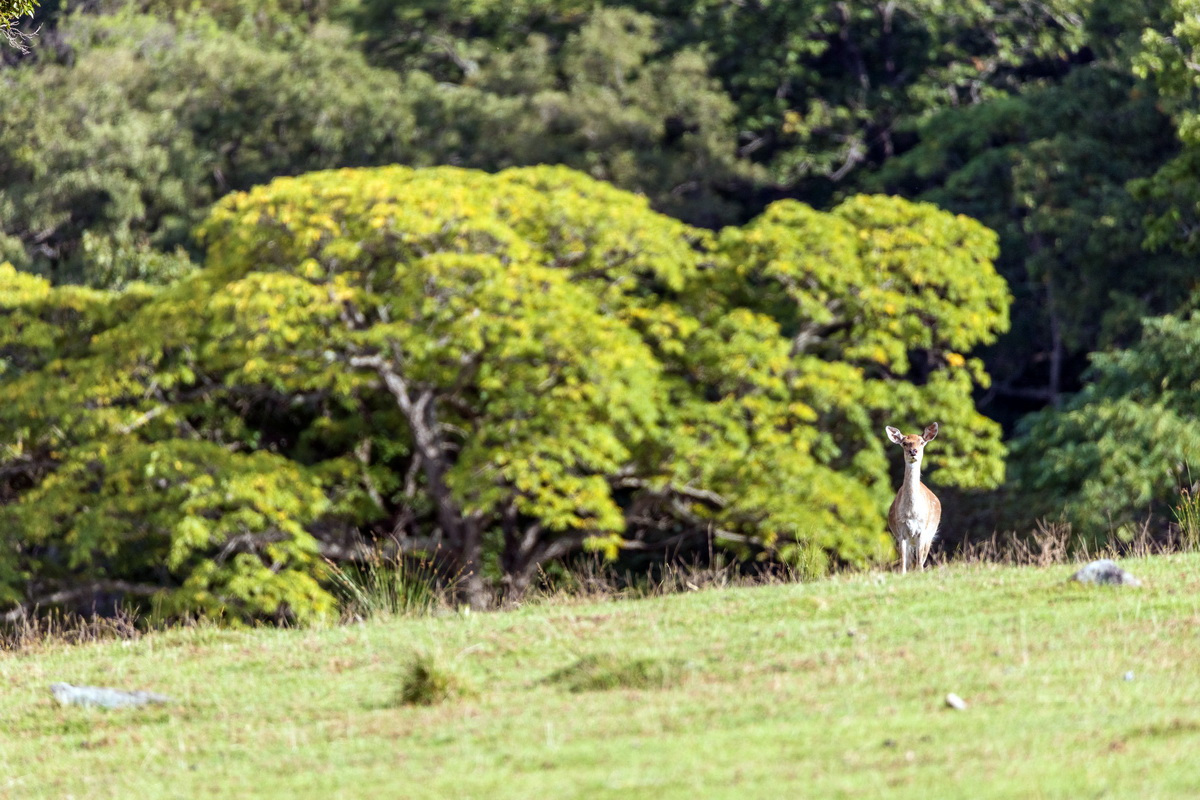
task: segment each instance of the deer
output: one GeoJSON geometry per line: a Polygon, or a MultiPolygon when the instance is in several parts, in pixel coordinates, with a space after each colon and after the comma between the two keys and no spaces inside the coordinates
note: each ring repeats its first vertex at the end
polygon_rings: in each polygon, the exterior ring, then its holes
{"type": "Polygon", "coordinates": [[[920,481],[921,465],[925,446],[937,436],[938,422],[932,422],[921,435],[905,435],[897,428],[888,425],[885,430],[888,438],[893,442],[902,446],[905,459],[905,469],[903,483],[891,505],[888,516],[888,527],[898,543],[900,549],[903,575],[907,573],[910,555],[918,568],[923,570],[925,561],[939,525],[941,514],[941,503],[934,493],[920,481]]]}

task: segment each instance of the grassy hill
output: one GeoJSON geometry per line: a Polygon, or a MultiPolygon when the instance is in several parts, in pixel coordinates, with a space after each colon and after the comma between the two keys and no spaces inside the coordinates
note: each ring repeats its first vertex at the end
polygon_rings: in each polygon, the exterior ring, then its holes
{"type": "Polygon", "coordinates": [[[0,657],[0,796],[39,798],[255,797],[260,798],[579,798],[806,797],[1193,797],[1200,789],[1195,757],[1200,748],[1200,555],[1180,555],[1125,562],[1146,584],[1140,589],[1087,588],[1063,583],[1074,568],[951,567],[916,575],[857,575],[808,584],[704,591],[637,601],[534,605],[512,612],[388,620],[327,629],[232,631],[204,627],[81,646],[48,645],[0,657]],[[153,690],[176,698],[169,706],[118,712],[57,706],[47,690],[53,681],[153,690]],[[398,702],[406,669],[418,652],[432,659],[433,671],[460,680],[466,693],[427,707],[398,702]],[[949,691],[970,703],[964,712],[944,705],[949,691]]]}

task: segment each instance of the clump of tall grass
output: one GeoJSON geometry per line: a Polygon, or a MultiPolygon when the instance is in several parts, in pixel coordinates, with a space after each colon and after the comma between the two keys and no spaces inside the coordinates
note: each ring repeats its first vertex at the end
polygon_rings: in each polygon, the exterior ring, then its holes
{"type": "Polygon", "coordinates": [[[347,620],[358,621],[381,616],[417,616],[429,614],[440,608],[454,607],[431,560],[413,558],[400,553],[390,555],[371,549],[361,559],[344,565],[328,561],[332,585],[339,599],[343,618],[347,620]]]}
{"type": "Polygon", "coordinates": [[[1200,494],[1196,490],[1196,486],[1180,488],[1180,500],[1172,509],[1175,520],[1178,527],[1181,548],[1190,551],[1200,548],[1200,494]]]}
{"type": "Polygon", "coordinates": [[[398,705],[433,705],[456,698],[473,696],[476,692],[473,684],[461,669],[442,657],[430,652],[422,651],[413,654],[405,666],[395,701],[398,705]]]}

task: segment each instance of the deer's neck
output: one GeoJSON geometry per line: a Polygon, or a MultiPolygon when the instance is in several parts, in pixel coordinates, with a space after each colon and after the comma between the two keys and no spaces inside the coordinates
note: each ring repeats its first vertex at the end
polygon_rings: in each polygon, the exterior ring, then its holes
{"type": "Polygon", "coordinates": [[[912,507],[917,507],[923,503],[924,497],[923,487],[920,480],[921,465],[919,461],[912,463],[906,463],[901,493],[906,497],[912,507]]]}

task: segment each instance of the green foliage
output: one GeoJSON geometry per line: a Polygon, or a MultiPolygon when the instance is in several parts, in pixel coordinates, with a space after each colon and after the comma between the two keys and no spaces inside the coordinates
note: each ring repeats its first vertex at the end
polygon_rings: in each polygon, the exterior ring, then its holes
{"type": "Polygon", "coordinates": [[[416,70],[426,72],[440,81],[455,82],[475,73],[485,59],[496,51],[505,52],[518,48],[534,33],[564,35],[598,6],[584,0],[520,0],[502,3],[494,0],[416,0],[399,4],[382,0],[364,0],[347,8],[347,17],[365,39],[366,49],[374,60],[401,73],[416,70]]]}
{"type": "Polygon", "coordinates": [[[1042,509],[1063,510],[1084,534],[1098,540],[1111,528],[1123,530],[1153,514],[1163,517],[1178,500],[1179,487],[1189,484],[1200,442],[1200,407],[1196,375],[1200,375],[1200,314],[1185,318],[1169,316],[1147,320],[1141,341],[1129,349],[1095,356],[1090,385],[1060,410],[1049,409],[1029,417],[1013,445],[1013,476],[1016,486],[1041,501],[1042,509]]]}
{"type": "MultiPolygon", "coordinates": [[[[396,4],[382,0],[365,0],[349,15],[373,59],[401,72],[420,69],[445,82],[466,86],[488,83],[490,72],[521,73],[534,64],[549,64],[568,75],[582,62],[572,48],[582,43],[607,55],[585,59],[597,84],[639,69],[653,70],[690,52],[704,51],[712,61],[709,73],[735,103],[741,153],[767,169],[773,182],[800,187],[806,197],[824,199],[831,183],[844,182],[864,165],[875,165],[908,147],[916,123],[935,110],[972,104],[1019,87],[1026,74],[1052,70],[1084,45],[1083,14],[1092,0],[1059,0],[1034,6],[1015,2],[925,0],[900,4],[819,0],[760,2],[750,6],[716,0],[623,0],[598,7],[575,0],[526,0],[514,3],[474,0],[396,4]],[[634,29],[652,30],[656,39],[648,41],[634,29]]],[[[546,77],[520,82],[529,94],[546,86],[546,77]]]]}
{"type": "Polygon", "coordinates": [[[995,99],[972,108],[939,113],[921,127],[921,144],[886,165],[875,181],[881,189],[913,194],[981,221],[999,234],[1001,244],[997,267],[1014,289],[1014,331],[987,355],[1001,402],[1052,401],[1076,381],[1089,351],[1130,343],[1136,338],[1142,317],[1172,310],[1190,289],[1193,269],[1173,255],[1149,255],[1143,249],[1145,207],[1125,188],[1129,181],[1151,175],[1176,148],[1169,120],[1160,112],[1154,87],[1128,74],[1128,50],[1075,69],[1057,83],[1027,87],[1017,96],[995,99]]]}
{"type": "Polygon", "coordinates": [[[115,441],[61,453],[62,466],[4,511],[5,528],[22,532],[17,546],[37,551],[53,543],[63,548],[51,558],[34,557],[28,567],[41,581],[56,580],[69,585],[71,576],[105,579],[146,580],[156,587],[165,575],[180,581],[177,589],[158,596],[164,613],[228,614],[232,618],[291,615],[305,621],[331,611],[331,598],[319,584],[321,573],[316,541],[303,527],[323,512],[328,502],[318,483],[295,466],[265,452],[242,456],[205,442],[173,442],[168,445],[132,445],[115,441]]]}
{"type": "Polygon", "coordinates": [[[1172,115],[1182,151],[1165,163],[1157,173],[1136,185],[1136,192],[1148,203],[1151,213],[1147,226],[1147,244],[1153,248],[1170,248],[1192,257],[1198,250],[1195,222],[1197,217],[1196,177],[1200,172],[1200,81],[1194,68],[1194,53],[1200,42],[1200,21],[1197,17],[1200,6],[1191,0],[1170,0],[1166,5],[1165,22],[1155,28],[1147,28],[1142,35],[1142,48],[1134,62],[1134,71],[1157,87],[1164,110],[1172,115]]]}
{"type": "Polygon", "coordinates": [[[216,196],[283,174],[326,167],[408,160],[414,123],[398,76],[368,67],[340,29],[320,25],[304,36],[281,40],[221,29],[210,17],[194,14],[170,21],[125,11],[110,16],[70,16],[59,32],[76,51],[69,63],[18,71],[6,77],[0,111],[7,122],[0,134],[0,251],[20,267],[50,274],[54,279],[116,288],[131,280],[170,281],[192,266],[179,248],[191,246],[190,232],[216,196]]]}
{"type": "Polygon", "coordinates": [[[722,289],[740,303],[773,317],[787,341],[795,389],[825,433],[817,448],[823,461],[849,471],[861,480],[886,475],[878,432],[888,419],[937,418],[956,431],[954,440],[930,453],[930,464],[950,467],[937,480],[952,486],[995,486],[1002,478],[1002,450],[996,425],[975,412],[970,397],[973,384],[987,385],[981,362],[962,355],[1007,328],[1007,292],[1004,282],[989,265],[997,250],[993,233],[965,218],[948,215],[931,206],[882,197],[857,197],[824,215],[790,201],[776,204],[746,228],[723,231],[719,248],[726,263],[722,289]]]}
{"type": "MultiPolygon", "coordinates": [[[[750,256],[737,248],[748,235],[731,228],[713,246],[714,264],[701,271],[703,236],[645,211],[645,204],[563,170],[513,170],[491,179],[459,171],[414,172],[396,169],[364,174],[358,191],[347,172],[310,176],[301,183],[280,182],[223,204],[206,228],[212,265],[298,265],[312,280],[369,285],[380,295],[350,301],[368,319],[381,307],[421,307],[416,318],[373,322],[359,343],[403,342],[406,381],[436,386],[446,399],[473,381],[487,401],[485,416],[454,417],[451,424],[470,433],[447,479],[469,512],[501,514],[516,489],[515,510],[553,530],[591,529],[591,538],[627,528],[609,494],[620,485],[642,490],[633,507],[674,511],[648,528],[717,525],[727,540],[819,549],[860,564],[878,556],[882,541],[878,505],[886,489],[886,464],[876,431],[887,415],[930,407],[962,426],[959,448],[946,456],[961,471],[949,480],[966,486],[994,485],[1000,478],[998,428],[970,410],[971,378],[982,379],[981,366],[957,353],[989,338],[1006,325],[1004,287],[988,265],[995,242],[982,228],[932,209],[880,198],[853,201],[833,216],[812,213],[810,240],[825,236],[863,261],[860,273],[832,258],[820,272],[795,250],[750,256]],[[745,297],[746,270],[770,268],[800,258],[792,279],[830,282],[826,292],[797,292],[799,311],[769,299],[764,310],[745,297]],[[514,266],[526,259],[549,267],[526,267],[547,299],[544,306],[531,298],[537,319],[495,328],[488,316],[509,309],[510,282],[523,280],[514,266]],[[838,309],[853,326],[835,325],[822,359],[796,350],[797,324],[823,303],[838,309]],[[411,257],[409,289],[359,269],[411,257]],[[907,385],[909,346],[927,351],[926,388],[907,385]],[[558,337],[603,330],[607,358],[558,337]],[[468,248],[500,255],[507,268],[493,261],[419,254],[468,248]],[[577,378],[546,373],[547,362],[565,366],[598,360],[577,378]],[[557,380],[564,391],[533,395],[549,417],[532,416],[530,390],[557,380]],[[704,487],[712,503],[670,500],[686,487],[704,487]],[[391,200],[403,185],[404,196],[443,197],[438,207],[391,200]],[[849,416],[859,424],[853,435],[833,436],[834,423],[849,416]],[[845,359],[875,366],[875,382],[863,382],[865,368],[838,367],[845,359]],[[599,400],[581,422],[570,409],[599,400]],[[842,244],[818,225],[848,232],[842,244]],[[431,338],[439,344],[431,355],[418,343],[431,338]],[[830,468],[858,466],[850,478],[830,468]],[[609,318],[580,316],[607,308],[609,318]],[[896,287],[871,297],[873,285],[896,287]],[[487,299],[494,285],[504,304],[487,299]],[[629,325],[643,342],[625,338],[629,325]],[[830,427],[813,426],[824,414],[830,427]]],[[[780,238],[793,229],[782,206],[747,230],[760,232],[773,222],[780,238]]]]}
{"type": "Polygon", "coordinates": [[[4,322],[0,332],[0,376],[9,381],[24,373],[39,370],[55,359],[78,357],[85,353],[91,337],[108,329],[127,317],[153,296],[153,289],[139,285],[131,286],[121,293],[101,291],[80,287],[52,288],[47,280],[17,270],[9,263],[0,263],[0,317],[4,322]]]}
{"type": "MultiPolygon", "coordinates": [[[[103,251],[108,281],[118,284],[136,275],[110,262],[150,254],[154,245],[172,247],[206,196],[195,192],[205,183],[190,134],[180,132],[169,118],[131,105],[129,88],[120,84],[121,79],[143,68],[124,53],[108,51],[88,54],[77,76],[74,69],[52,66],[39,71],[22,71],[7,79],[5,91],[0,92],[0,111],[7,123],[0,132],[0,225],[5,232],[7,257],[21,267],[52,274],[59,279],[80,279],[84,272],[84,235],[88,236],[89,249],[103,251]],[[42,102],[48,94],[55,102],[42,102]]],[[[163,278],[179,273],[172,266],[163,278]]]]}
{"type": "Polygon", "coordinates": [[[542,33],[531,34],[525,42],[482,60],[450,91],[424,73],[414,73],[409,85],[420,97],[415,111],[421,128],[421,149],[433,163],[449,163],[492,170],[510,166],[549,163],[566,165],[629,190],[647,194],[656,209],[696,224],[715,226],[736,220],[744,211],[728,199],[731,188],[760,181],[762,175],[736,156],[735,106],[709,74],[708,60],[700,48],[663,53],[654,18],[625,9],[599,8],[577,20],[556,42],[542,33]]]}
{"type": "Polygon", "coordinates": [[[22,16],[32,15],[37,4],[34,0],[3,0],[0,4],[0,19],[8,20],[22,16]]]}
{"type": "Polygon", "coordinates": [[[101,577],[161,587],[168,611],[225,611],[234,617],[319,616],[329,609],[319,549],[358,525],[401,533],[405,550],[424,551],[471,602],[483,602],[484,545],[496,548],[507,593],[519,598],[540,565],[584,546],[607,553],[711,536],[742,555],[781,558],[816,573],[836,563],[866,565],[891,552],[881,516],[891,492],[880,431],[884,423],[934,414],[953,434],[930,462],[943,465],[943,484],[994,486],[1003,471],[998,427],[974,411],[970,390],[987,376],[965,353],[1007,325],[1005,285],[991,269],[995,238],[978,224],[928,207],[882,197],[853,198],[829,215],[784,202],[747,227],[711,235],[650,211],[646,200],[564,168],[514,169],[492,175],[456,168],[323,171],[277,181],[222,200],[200,231],[208,248],[207,266],[158,291],[137,287],[120,294],[49,285],[8,269],[10,402],[0,413],[10,451],[5,460],[17,568],[38,592],[101,577]],[[45,322],[71,301],[83,310],[74,328],[57,333],[45,322]]]}
{"type": "Polygon", "coordinates": [[[182,249],[195,248],[189,233],[216,197],[282,176],[326,168],[398,163],[421,165],[448,163],[491,169],[548,162],[567,164],[651,197],[658,208],[708,224],[727,223],[742,212],[726,198],[732,185],[755,181],[755,172],[737,160],[733,105],[708,74],[708,64],[698,49],[660,56],[653,18],[626,10],[600,9],[580,20],[560,48],[537,36],[491,61],[470,83],[451,88],[423,71],[394,72],[369,66],[346,29],[279,3],[260,9],[236,2],[200,10],[175,3],[120,5],[108,14],[68,14],[59,19],[56,34],[71,50],[70,58],[5,74],[0,113],[8,123],[0,136],[0,258],[55,279],[114,289],[134,279],[166,283],[191,267],[182,249]]]}
{"type": "Polygon", "coordinates": [[[1012,2],[923,0],[898,4],[820,0],[760,3],[753,9],[716,0],[657,0],[643,3],[680,19],[685,37],[702,39],[715,56],[715,71],[739,105],[739,117],[755,137],[756,159],[767,162],[775,179],[788,184],[807,179],[843,180],[861,166],[878,164],[903,149],[915,125],[934,110],[976,103],[1017,87],[1021,71],[1064,59],[1083,44],[1079,13],[1090,4],[1085,0],[1058,0],[1033,6],[1012,2]]]}

